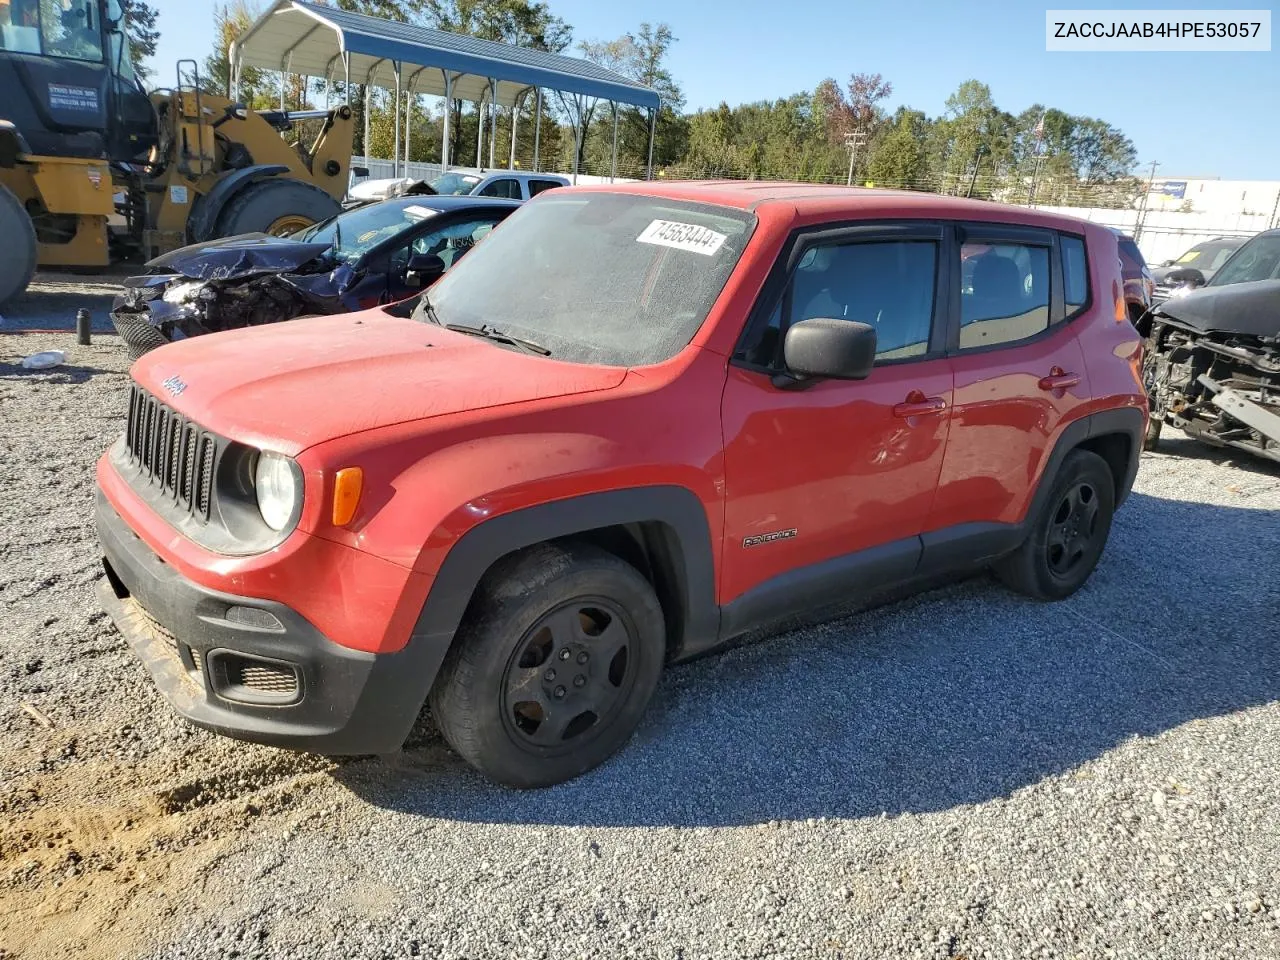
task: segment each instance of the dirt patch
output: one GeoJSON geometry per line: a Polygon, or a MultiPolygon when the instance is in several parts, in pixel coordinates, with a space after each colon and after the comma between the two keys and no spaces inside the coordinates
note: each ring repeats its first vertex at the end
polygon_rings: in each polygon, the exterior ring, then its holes
{"type": "Polygon", "coordinates": [[[316,788],[331,784],[327,774],[336,764],[324,758],[271,751],[255,751],[261,758],[233,770],[193,772],[182,763],[156,760],[130,769],[113,762],[58,762],[76,749],[77,738],[71,731],[53,731],[44,744],[46,770],[29,776],[0,793],[0,947],[11,957],[69,958],[91,951],[98,956],[135,955],[156,944],[170,923],[187,917],[206,870],[235,842],[266,820],[303,806],[316,788]]]}

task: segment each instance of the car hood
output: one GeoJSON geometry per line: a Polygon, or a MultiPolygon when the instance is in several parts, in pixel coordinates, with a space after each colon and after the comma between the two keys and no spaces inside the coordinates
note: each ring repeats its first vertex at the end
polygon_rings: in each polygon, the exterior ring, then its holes
{"type": "Polygon", "coordinates": [[[178,274],[197,280],[231,279],[267,272],[294,271],[315,260],[331,248],[331,243],[304,242],[257,232],[186,246],[157,257],[146,264],[152,273],[178,274]]]}
{"type": "Polygon", "coordinates": [[[292,455],[320,442],[374,428],[511,404],[611,389],[624,381],[626,369],[574,364],[515,351],[489,341],[375,310],[248,328],[173,343],[143,356],[130,372],[142,386],[206,428],[240,441],[292,455]]]}
{"type": "Polygon", "coordinates": [[[1224,332],[1260,337],[1280,337],[1280,280],[1263,280],[1215,287],[1204,287],[1182,296],[1169,299],[1156,308],[1158,313],[1166,315],[1204,332],[1224,332]]]}

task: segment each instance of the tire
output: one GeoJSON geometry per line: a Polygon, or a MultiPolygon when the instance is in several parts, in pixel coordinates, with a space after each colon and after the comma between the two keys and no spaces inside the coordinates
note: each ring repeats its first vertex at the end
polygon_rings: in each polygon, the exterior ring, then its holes
{"type": "Polygon", "coordinates": [[[1044,506],[1034,520],[1029,536],[1017,550],[994,565],[995,574],[1011,589],[1037,599],[1049,601],[1064,599],[1078,590],[1093,572],[1105,547],[1115,508],[1115,480],[1105,460],[1090,451],[1075,449],[1068,454],[1053,481],[1044,506]]]}
{"type": "Polygon", "coordinates": [[[19,200],[7,187],[0,185],[0,235],[9,238],[6,242],[9,253],[0,259],[0,306],[4,306],[11,300],[24,292],[34,275],[37,263],[37,241],[33,225],[29,216],[19,200]]]}
{"type": "Polygon", "coordinates": [[[432,715],[450,747],[492,780],[516,788],[543,787],[567,781],[597,766],[621,748],[635,730],[656,687],[665,657],[665,624],[661,606],[649,582],[633,566],[594,546],[544,544],[499,562],[481,584],[429,696],[432,715]]]}
{"type": "Polygon", "coordinates": [[[251,233],[268,233],[278,222],[288,219],[296,221],[298,228],[324,220],[343,212],[340,204],[316,186],[293,179],[271,178],[248,185],[229,201],[218,217],[212,239],[251,233]]]}

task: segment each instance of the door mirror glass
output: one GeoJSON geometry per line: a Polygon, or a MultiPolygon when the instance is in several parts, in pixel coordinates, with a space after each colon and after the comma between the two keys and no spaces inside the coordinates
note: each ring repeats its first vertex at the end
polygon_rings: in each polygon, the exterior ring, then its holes
{"type": "Polygon", "coordinates": [[[865,323],[835,318],[816,317],[797,322],[788,329],[784,341],[784,362],[788,372],[801,377],[853,380],[865,379],[871,372],[875,362],[877,335],[875,328],[865,323]]]}

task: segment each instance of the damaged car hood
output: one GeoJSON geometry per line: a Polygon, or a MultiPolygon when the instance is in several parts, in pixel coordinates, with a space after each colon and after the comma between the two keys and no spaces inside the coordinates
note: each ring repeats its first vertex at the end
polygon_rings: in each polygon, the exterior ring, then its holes
{"type": "Polygon", "coordinates": [[[1205,333],[1212,332],[1232,333],[1264,338],[1280,336],[1280,280],[1273,279],[1225,285],[1220,287],[1203,287],[1191,293],[1165,301],[1157,308],[1156,313],[1165,315],[1205,333]]]}
{"type": "Polygon", "coordinates": [[[261,233],[243,235],[182,247],[149,261],[147,266],[151,272],[183,276],[195,280],[234,279],[258,274],[295,271],[317,259],[331,249],[331,243],[304,242],[261,233]]]}
{"type": "Polygon", "coordinates": [[[379,310],[312,319],[303,324],[276,324],[230,331],[213,337],[181,341],[144,355],[130,371],[139,384],[204,427],[237,440],[292,455],[320,442],[379,427],[518,403],[610,389],[622,384],[626,369],[591,366],[525,354],[430,324],[393,317],[379,310]]]}

